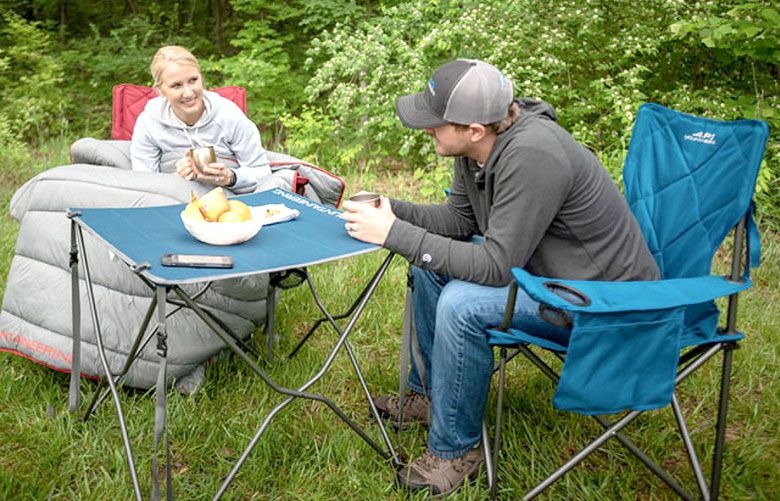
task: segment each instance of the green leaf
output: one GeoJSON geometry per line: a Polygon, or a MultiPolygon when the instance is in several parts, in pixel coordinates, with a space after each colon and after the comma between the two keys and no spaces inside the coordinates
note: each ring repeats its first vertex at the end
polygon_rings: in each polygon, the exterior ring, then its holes
{"type": "Polygon", "coordinates": [[[746,25],[748,26],[741,27],[739,31],[744,34],[746,38],[752,38],[754,37],[763,31],[763,29],[757,26],[753,25],[746,25]]]}
{"type": "Polygon", "coordinates": [[[766,8],[761,11],[761,17],[770,23],[775,25],[775,28],[780,27],[780,14],[777,10],[770,8],[766,8]]]}
{"type": "Polygon", "coordinates": [[[720,26],[714,30],[713,35],[716,39],[723,39],[726,35],[731,34],[736,32],[733,27],[729,24],[725,24],[720,26]]]}

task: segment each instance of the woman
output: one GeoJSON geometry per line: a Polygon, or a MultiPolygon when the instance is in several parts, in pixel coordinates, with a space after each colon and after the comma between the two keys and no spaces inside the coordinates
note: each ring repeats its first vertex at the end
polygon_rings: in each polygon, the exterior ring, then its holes
{"type": "Polygon", "coordinates": [[[236,193],[252,192],[262,180],[271,175],[268,158],[262,147],[258,130],[235,103],[215,93],[205,90],[198,62],[190,52],[180,46],[165,46],[157,51],[150,66],[155,89],[160,96],[150,100],[136,121],[131,144],[132,170],[159,172],[176,172],[180,177],[212,185],[225,187],[236,193]],[[218,160],[198,172],[187,152],[191,147],[214,146],[218,160]]]}

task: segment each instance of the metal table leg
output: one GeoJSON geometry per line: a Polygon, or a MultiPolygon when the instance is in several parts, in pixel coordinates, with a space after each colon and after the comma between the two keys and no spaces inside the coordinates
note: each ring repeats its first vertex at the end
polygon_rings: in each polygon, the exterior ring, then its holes
{"type": "MultiPolygon", "coordinates": [[[[121,380],[128,372],[133,362],[149,341],[154,333],[150,334],[142,343],[146,329],[156,308],[157,300],[156,294],[152,300],[136,337],[127,358],[124,366],[120,372],[113,376],[115,384],[118,384],[121,380]]],[[[94,391],[93,396],[82,418],[83,422],[87,420],[95,409],[102,403],[110,391],[104,391],[101,395],[101,388],[107,384],[107,379],[100,381],[99,385],[94,391]]]]}
{"type": "MultiPolygon", "coordinates": [[[[78,242],[78,247],[81,252],[89,305],[95,334],[99,357],[114,401],[127,460],[131,475],[135,495],[136,499],[140,501],[142,498],[132,452],[119,396],[106,356],[100,328],[88,262],[85,249],[83,234],[79,226],[74,232],[78,242]]],[[[80,339],[80,334],[74,333],[74,339],[80,339]]],[[[74,285],[78,288],[78,282],[74,285]]]]}
{"type": "MultiPolygon", "coordinates": [[[[360,383],[367,400],[373,416],[379,426],[382,436],[395,464],[399,466],[401,463],[395,451],[380,415],[374,403],[373,398],[369,390],[353,352],[349,342],[345,336],[344,344],[347,354],[360,383]]],[[[373,293],[375,286],[371,286],[378,283],[387,267],[394,257],[394,253],[390,253],[383,264],[378,270],[361,293],[358,300],[349,311],[355,310],[355,306],[359,303],[362,303],[351,318],[356,319],[362,312],[368,299],[373,293]],[[365,302],[362,300],[366,298],[365,302]]],[[[327,310],[321,301],[314,285],[309,276],[307,276],[307,282],[317,305],[327,320],[340,336],[344,336],[345,333],[327,310]]]]}
{"type": "MultiPolygon", "coordinates": [[[[174,291],[229,347],[237,355],[276,392],[288,397],[271,410],[214,497],[214,499],[220,499],[274,418],[297,397],[323,402],[327,406],[381,456],[398,464],[399,460],[385,431],[383,435],[390,452],[386,452],[334,403],[329,399],[320,394],[308,393],[307,389],[315,383],[327,372],[341,348],[347,341],[348,336],[384,274],[393,257],[392,252],[385,260],[367,286],[356,311],[343,330],[339,329],[340,337],[321,368],[316,374],[296,390],[281,387],[269,376],[234,342],[230,336],[207,316],[197,304],[193,301],[178,287],[173,287],[174,291]]],[[[374,415],[383,431],[384,427],[374,407],[374,415]]],[[[363,387],[370,401],[370,395],[362,380],[363,387]]],[[[354,366],[356,361],[351,356],[354,366]]]]}
{"type": "Polygon", "coordinates": [[[167,332],[165,308],[168,288],[164,286],[157,286],[155,292],[157,300],[158,323],[157,334],[157,353],[160,358],[157,383],[155,389],[156,397],[153,454],[151,466],[152,494],[152,500],[158,500],[160,496],[157,464],[160,441],[165,440],[165,454],[166,460],[165,465],[166,487],[165,491],[167,499],[172,500],[173,496],[171,470],[170,446],[166,430],[167,414],[167,332]]]}

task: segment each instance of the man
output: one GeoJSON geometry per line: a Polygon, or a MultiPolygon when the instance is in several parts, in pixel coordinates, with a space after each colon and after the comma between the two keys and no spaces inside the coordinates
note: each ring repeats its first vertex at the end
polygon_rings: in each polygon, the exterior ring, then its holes
{"type": "MultiPolygon", "coordinates": [[[[423,93],[400,97],[395,104],[398,117],[405,126],[432,134],[438,155],[455,157],[454,176],[448,200],[442,205],[419,205],[383,198],[379,209],[345,202],[346,230],[355,238],[383,246],[407,258],[413,265],[415,322],[426,375],[423,382],[414,366],[408,379],[412,393],[404,399],[404,419],[429,425],[428,451],[398,472],[398,481],[411,488],[428,488],[433,495],[447,495],[477,473],[483,460],[480,444],[482,420],[493,367],[493,355],[484,328],[501,324],[513,267],[522,267],[536,275],[569,279],[600,280],[656,280],[660,274],[626,202],[597,158],[556,124],[554,110],[545,102],[528,99],[514,100],[512,83],[496,68],[479,60],[456,60],[437,69],[423,93]]],[[[513,326],[565,343],[570,331],[539,319],[538,304],[519,290],[513,326]]],[[[398,397],[378,397],[375,404],[385,416],[398,419],[398,397]]]]}

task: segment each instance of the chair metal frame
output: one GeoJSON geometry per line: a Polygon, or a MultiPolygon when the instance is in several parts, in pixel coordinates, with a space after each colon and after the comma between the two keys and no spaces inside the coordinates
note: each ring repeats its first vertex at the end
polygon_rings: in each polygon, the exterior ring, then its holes
{"type": "MultiPolygon", "coordinates": [[[[716,342],[693,346],[680,356],[671,407],[693,471],[701,498],[707,501],[717,499],[721,480],[733,355],[733,350],[739,347],[739,341],[716,342]],[[698,458],[676,394],[676,386],[722,350],[723,352],[717,419],[709,487],[706,481],[702,464],[698,458]]],[[[539,484],[524,495],[523,500],[533,499],[614,436],[633,454],[683,499],[692,500],[696,498],[682,487],[672,476],[645,454],[626,437],[619,432],[641,414],[649,411],[628,411],[618,421],[611,422],[597,414],[592,416],[605,431],[539,484]]],[[[558,381],[559,375],[526,344],[520,344],[513,350],[508,350],[507,346],[501,346],[497,367],[499,375],[497,395],[495,430],[492,461],[491,498],[496,500],[498,485],[498,457],[500,452],[504,386],[506,375],[506,363],[518,354],[522,354],[554,382],[558,381]]],[[[729,281],[742,282],[741,266],[746,239],[747,213],[738,223],[734,231],[734,244],[729,281]]],[[[738,292],[729,296],[726,317],[726,326],[718,334],[736,334],[738,292]]],[[[513,281],[510,289],[504,321],[496,330],[509,331],[518,288],[517,282],[513,281]]],[[[560,360],[564,360],[564,353],[554,352],[560,360]]]]}

